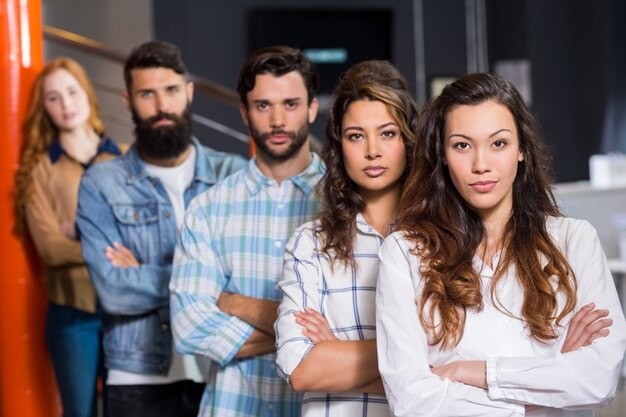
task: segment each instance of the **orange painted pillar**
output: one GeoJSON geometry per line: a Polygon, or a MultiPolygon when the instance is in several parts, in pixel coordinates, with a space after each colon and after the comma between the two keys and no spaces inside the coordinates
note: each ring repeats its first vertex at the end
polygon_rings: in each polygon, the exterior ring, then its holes
{"type": "Polygon", "coordinates": [[[13,202],[14,174],[18,164],[19,149],[22,140],[20,129],[33,79],[42,66],[43,60],[42,46],[43,42],[40,0],[0,0],[0,267],[0,417],[58,417],[60,408],[52,369],[44,341],[44,322],[46,301],[41,272],[35,257],[20,240],[14,237],[11,232],[14,223],[13,202]]]}

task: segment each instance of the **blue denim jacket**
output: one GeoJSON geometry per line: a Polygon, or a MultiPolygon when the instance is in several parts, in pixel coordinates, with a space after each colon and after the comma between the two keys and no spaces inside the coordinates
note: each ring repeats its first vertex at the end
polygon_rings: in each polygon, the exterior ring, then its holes
{"type": "MultiPolygon", "coordinates": [[[[123,157],[95,165],[86,171],[80,184],[77,223],[80,230],[83,254],[103,310],[103,322],[105,361],[107,368],[147,374],[166,375],[170,367],[172,348],[172,337],[170,329],[169,296],[168,286],[172,267],[172,260],[177,238],[177,230],[173,208],[166,191],[158,179],[149,176],[134,145],[123,157]],[[124,269],[113,266],[105,256],[105,248],[117,241],[128,248],[142,266],[124,269]]],[[[202,146],[194,139],[197,155],[194,179],[184,194],[185,206],[197,195],[246,165],[245,159],[236,155],[213,151],[202,146]]]]}

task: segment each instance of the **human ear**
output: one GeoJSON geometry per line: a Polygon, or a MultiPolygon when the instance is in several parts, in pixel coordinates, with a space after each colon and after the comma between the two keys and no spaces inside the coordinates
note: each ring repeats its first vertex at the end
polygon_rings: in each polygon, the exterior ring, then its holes
{"type": "Polygon", "coordinates": [[[249,126],[249,122],[247,109],[246,104],[245,106],[242,102],[239,107],[240,113],[243,121],[246,126],[249,126]]]}
{"type": "Polygon", "coordinates": [[[315,120],[317,116],[319,107],[319,103],[316,97],[311,102],[308,108],[308,118],[309,124],[312,124],[315,120]]]}

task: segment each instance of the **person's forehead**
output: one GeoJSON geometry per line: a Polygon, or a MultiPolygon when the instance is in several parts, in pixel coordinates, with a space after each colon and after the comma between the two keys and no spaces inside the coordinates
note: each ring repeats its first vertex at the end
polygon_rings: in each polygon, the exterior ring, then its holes
{"type": "Polygon", "coordinates": [[[268,73],[258,74],[255,79],[255,86],[248,94],[249,99],[279,98],[283,97],[296,98],[306,98],[307,94],[306,86],[302,75],[297,71],[291,71],[291,72],[278,76],[268,73]]]}
{"type": "Polygon", "coordinates": [[[156,87],[168,85],[184,83],[185,77],[182,75],[169,68],[161,67],[156,67],[154,68],[138,68],[131,70],[132,83],[134,89],[138,89],[156,87]]]}
{"type": "Polygon", "coordinates": [[[79,86],[78,80],[68,71],[62,68],[60,68],[47,75],[44,79],[43,86],[44,92],[52,90],[65,88],[71,86],[79,86]]]}

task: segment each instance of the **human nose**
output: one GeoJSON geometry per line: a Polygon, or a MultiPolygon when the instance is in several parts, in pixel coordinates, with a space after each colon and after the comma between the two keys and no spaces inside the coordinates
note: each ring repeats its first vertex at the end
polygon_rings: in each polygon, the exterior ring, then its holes
{"type": "Polygon", "coordinates": [[[472,168],[473,172],[478,174],[488,172],[490,171],[489,164],[489,158],[486,150],[478,150],[474,152],[472,168]]]}
{"type": "Polygon", "coordinates": [[[71,98],[70,96],[65,94],[61,94],[59,98],[62,110],[65,110],[70,106],[71,102],[71,98]]]}
{"type": "Polygon", "coordinates": [[[284,126],[285,124],[285,114],[284,110],[279,107],[272,109],[270,116],[270,126],[273,128],[279,128],[284,126]]]}
{"type": "Polygon", "coordinates": [[[169,101],[165,94],[156,94],[156,106],[159,113],[168,113],[169,111],[169,101]]]}
{"type": "Polygon", "coordinates": [[[366,159],[371,160],[375,159],[380,156],[380,152],[379,145],[378,141],[375,139],[367,139],[366,142],[366,159]]]}

